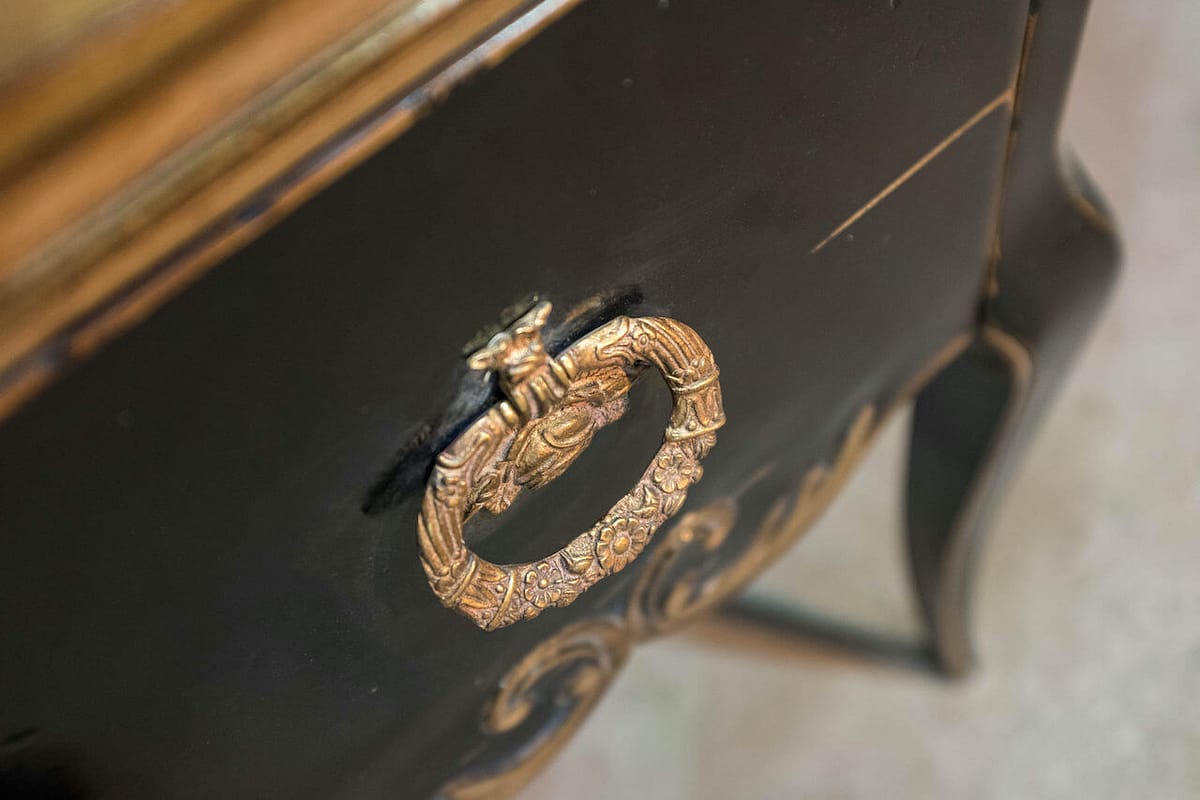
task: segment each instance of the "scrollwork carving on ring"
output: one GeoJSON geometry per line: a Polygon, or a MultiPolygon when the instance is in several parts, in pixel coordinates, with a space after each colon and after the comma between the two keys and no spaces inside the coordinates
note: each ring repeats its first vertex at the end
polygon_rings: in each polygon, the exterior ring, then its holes
{"type": "Polygon", "coordinates": [[[424,496],[418,520],[418,539],[422,563],[432,588],[443,604],[471,618],[480,627],[488,631],[536,616],[549,606],[566,606],[597,581],[624,568],[643,550],[657,529],[681,508],[689,488],[704,474],[700,462],[716,442],[715,432],[725,421],[717,367],[709,349],[691,327],[663,317],[619,317],[584,336],[552,359],[546,352],[540,336],[551,306],[543,301],[468,359],[471,367],[496,371],[505,398],[476,420],[438,456],[424,496]],[[468,549],[463,537],[463,525],[479,511],[501,514],[523,490],[541,488],[563,473],[590,443],[596,431],[623,415],[632,381],[652,367],[661,373],[674,398],[662,445],[636,485],[593,527],[547,558],[524,564],[494,564],[468,549]]]}

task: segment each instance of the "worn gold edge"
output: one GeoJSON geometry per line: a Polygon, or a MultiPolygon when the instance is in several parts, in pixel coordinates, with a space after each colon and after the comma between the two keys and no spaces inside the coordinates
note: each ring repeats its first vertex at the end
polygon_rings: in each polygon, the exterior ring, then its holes
{"type": "MultiPolygon", "coordinates": [[[[1018,143],[1025,98],[1025,81],[1028,76],[1028,65],[1032,54],[1039,21],[1039,11],[1035,2],[1031,2],[1025,26],[1018,66],[1012,80],[1013,107],[1006,149],[1004,167],[997,191],[993,230],[993,243],[983,294],[985,308],[1000,293],[1000,266],[1002,258],[1003,215],[1013,157],[1018,143]]],[[[1081,217],[1097,230],[1115,236],[1116,230],[1111,216],[1096,205],[1069,169],[1061,151],[1063,139],[1061,127],[1063,120],[1061,113],[1054,127],[1051,146],[1061,149],[1051,159],[1055,169],[1055,175],[1066,199],[1081,217]]]]}
{"type": "MultiPolygon", "coordinates": [[[[947,555],[942,564],[937,583],[952,600],[939,602],[934,612],[938,620],[932,629],[939,634],[935,643],[942,663],[953,674],[962,674],[973,660],[967,630],[963,629],[965,619],[960,610],[966,601],[968,567],[975,541],[970,534],[986,510],[988,495],[986,488],[995,484],[1003,467],[1003,448],[990,447],[986,460],[972,481],[967,500],[954,520],[947,555]]],[[[1033,357],[1027,345],[1014,335],[993,323],[985,323],[980,327],[979,341],[997,354],[1007,363],[1013,381],[1002,412],[1002,421],[993,435],[993,441],[1003,441],[1011,437],[1021,418],[1029,398],[1033,377],[1033,357]]]]}
{"type": "Polygon", "coordinates": [[[910,180],[947,149],[1000,107],[1012,105],[1012,87],[1010,86],[978,110],[960,126],[941,140],[899,174],[896,178],[844,220],[825,237],[810,249],[810,254],[815,254],[824,248],[897,190],[910,180]]]}
{"type": "Polygon", "coordinates": [[[1012,100],[1012,108],[1000,171],[996,184],[992,205],[990,243],[981,292],[984,304],[998,292],[998,268],[1002,255],[1002,220],[1005,202],[1008,192],[1009,177],[1018,136],[1023,102],[1023,87],[1032,43],[1038,20],[1038,12],[1030,10],[1026,18],[1017,63],[1010,81],[1012,100]]]}

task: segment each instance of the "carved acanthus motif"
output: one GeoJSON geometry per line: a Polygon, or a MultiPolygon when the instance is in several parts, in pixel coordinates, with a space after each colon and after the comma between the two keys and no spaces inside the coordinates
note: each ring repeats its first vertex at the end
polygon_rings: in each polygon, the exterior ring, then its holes
{"type": "MultiPolygon", "coordinates": [[[[528,719],[535,704],[545,710],[558,709],[535,735],[536,745],[511,754],[506,758],[478,765],[442,789],[445,796],[454,800],[498,799],[513,796],[554,757],[592,709],[637,641],[673,632],[731,598],[807,531],[838,493],[864,453],[878,428],[875,412],[868,406],[857,415],[831,465],[815,465],[804,474],[797,491],[778,499],[746,546],[732,561],[715,568],[713,556],[735,527],[738,506],[736,497],[721,498],[680,518],[651,552],[630,592],[623,616],[594,618],[570,625],[541,644],[508,672],[482,720],[483,731],[493,734],[511,730],[528,719]]],[[[648,470],[655,485],[676,479],[673,461],[656,467],[664,470],[662,478],[653,480],[657,461],[648,470]]]]}
{"type": "Polygon", "coordinates": [[[606,690],[629,655],[631,641],[620,621],[599,618],[569,625],[531,651],[502,680],[498,691],[484,712],[481,722],[484,733],[496,736],[517,730],[540,710],[549,715],[541,730],[533,729],[529,735],[536,738],[537,746],[517,750],[488,763],[476,765],[442,788],[440,796],[448,800],[500,800],[514,795],[553,758],[580,725],[606,690]]]}
{"type": "Polygon", "coordinates": [[[861,410],[851,426],[832,465],[815,465],[804,474],[797,492],[781,497],[772,505],[758,529],[738,556],[715,571],[706,568],[704,556],[721,547],[737,520],[737,498],[724,497],[679,518],[652,553],[630,595],[626,613],[633,635],[640,638],[662,635],[681,628],[741,592],[759,574],[786,552],[814,523],[834,499],[866,451],[877,428],[874,410],[869,406],[861,410]]]}

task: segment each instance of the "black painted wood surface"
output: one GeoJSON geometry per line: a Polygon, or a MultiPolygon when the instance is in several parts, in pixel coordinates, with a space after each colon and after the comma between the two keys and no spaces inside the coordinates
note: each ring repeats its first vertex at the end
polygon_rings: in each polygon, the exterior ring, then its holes
{"type": "MultiPolygon", "coordinates": [[[[499,677],[535,644],[566,624],[612,606],[638,574],[637,564],[598,586],[569,608],[490,634],[437,604],[417,561],[414,519],[432,453],[494,400],[494,388],[466,370],[462,353],[479,332],[534,295],[556,304],[547,336],[559,345],[618,313],[671,315],[697,329],[718,357],[729,420],[687,507],[724,495],[767,462],[777,467],[754,491],[734,537],[749,535],[769,501],[793,486],[803,468],[828,454],[863,404],[886,405],[940,349],[978,323],[1011,120],[1002,104],[821,250],[809,252],[834,229],[1014,83],[1028,9],[1022,2],[928,0],[704,2],[590,1],[450,97],[431,115],[0,426],[0,738],[0,771],[13,786],[45,784],[91,797],[425,796],[437,789],[483,741],[477,720],[499,677]]],[[[564,478],[472,536],[484,556],[517,561],[553,551],[591,523],[637,478],[655,447],[669,406],[664,389],[641,382],[625,420],[605,431],[564,478]]]]}

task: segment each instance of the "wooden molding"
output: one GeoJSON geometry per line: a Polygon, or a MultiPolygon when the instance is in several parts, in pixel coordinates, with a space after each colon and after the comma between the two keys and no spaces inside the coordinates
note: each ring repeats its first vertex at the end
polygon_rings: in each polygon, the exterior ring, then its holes
{"type": "Polygon", "coordinates": [[[56,0],[47,6],[90,6],[92,13],[69,34],[69,47],[51,37],[0,64],[0,261],[0,418],[12,411],[69,362],[136,321],[218,259],[269,226],[329,181],[406,129],[425,107],[472,71],[491,65],[576,2],[572,0],[265,0],[191,0],[170,4],[113,0],[56,0]],[[270,187],[277,187],[261,212],[248,219],[238,213],[270,187]],[[119,56],[132,41],[144,43],[128,60],[119,56]]]}

